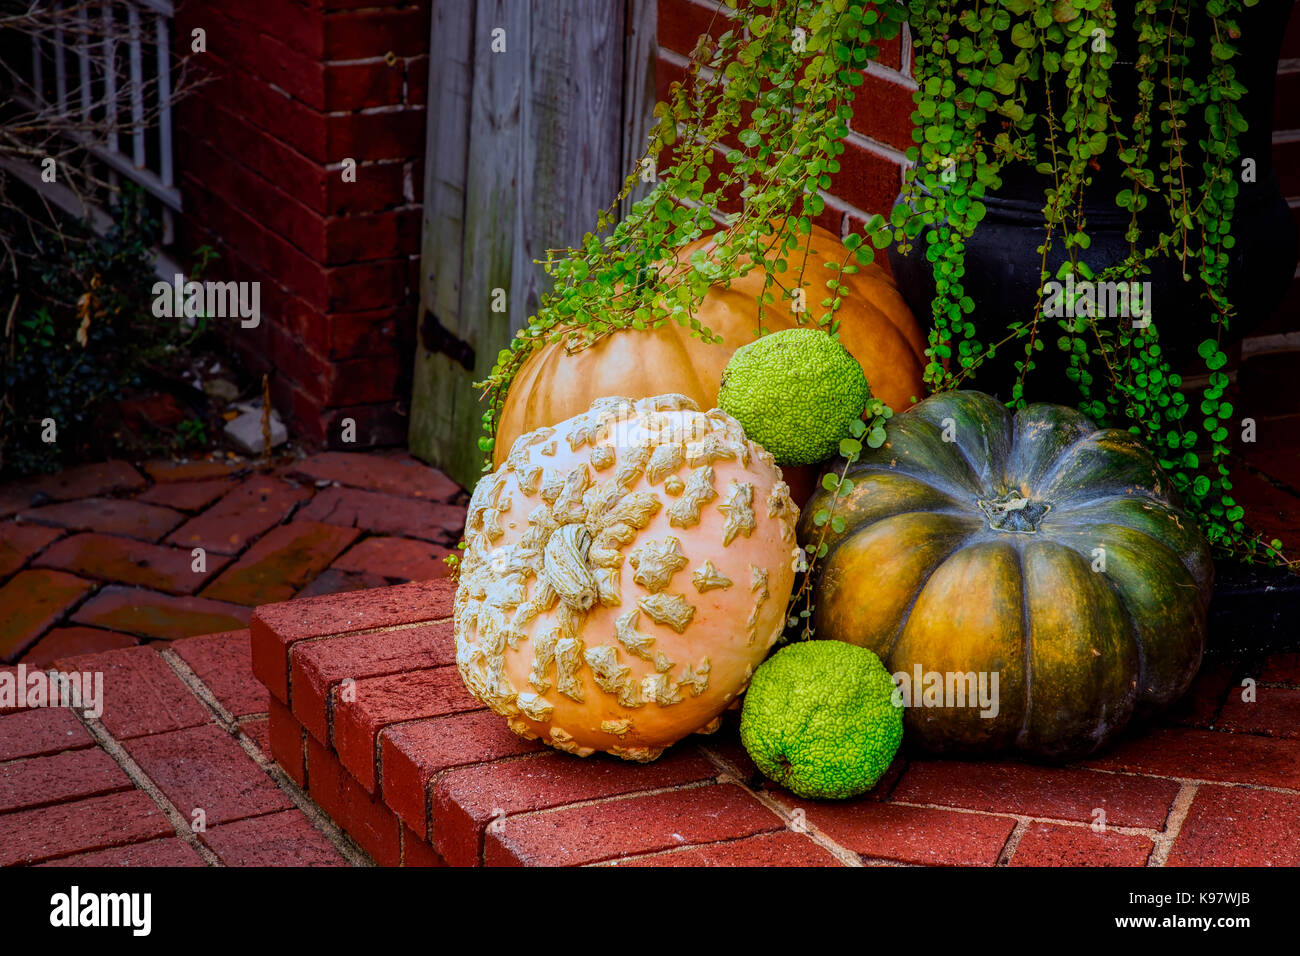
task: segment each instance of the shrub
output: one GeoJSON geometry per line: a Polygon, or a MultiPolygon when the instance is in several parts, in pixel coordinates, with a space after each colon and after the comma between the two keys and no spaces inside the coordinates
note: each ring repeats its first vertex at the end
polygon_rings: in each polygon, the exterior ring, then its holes
{"type": "Polygon", "coordinates": [[[153,249],[161,231],[138,189],[125,189],[113,212],[114,223],[106,235],[97,235],[82,221],[10,205],[0,210],[0,233],[5,239],[7,259],[0,308],[9,318],[5,325],[3,394],[0,398],[0,468],[9,475],[48,472],[76,460],[105,457],[115,450],[113,430],[104,426],[107,415],[125,388],[141,384],[140,373],[159,348],[176,340],[182,331],[173,321],[152,316],[153,249]]]}

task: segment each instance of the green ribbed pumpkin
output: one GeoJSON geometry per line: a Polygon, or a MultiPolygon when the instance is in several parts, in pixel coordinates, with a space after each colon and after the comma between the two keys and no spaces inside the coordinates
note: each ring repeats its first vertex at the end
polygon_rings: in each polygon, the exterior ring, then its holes
{"type": "MultiPolygon", "coordinates": [[[[891,673],[998,673],[999,707],[996,717],[981,717],[977,706],[909,707],[905,716],[907,739],[933,752],[955,753],[1012,750],[1057,760],[1082,756],[1106,745],[1133,719],[1163,708],[1183,694],[1200,666],[1214,569],[1207,544],[1149,452],[1128,431],[1097,429],[1084,415],[1067,407],[1037,404],[1012,414],[997,400],[980,392],[958,391],[935,395],[890,421],[884,446],[867,450],[848,472],[856,487],[835,506],[845,529],[825,532],[829,547],[814,597],[816,636],[865,646],[879,655],[891,673]]],[[[803,512],[801,541],[814,544],[822,532],[811,517],[830,503],[830,493],[820,489],[803,512]]]]}

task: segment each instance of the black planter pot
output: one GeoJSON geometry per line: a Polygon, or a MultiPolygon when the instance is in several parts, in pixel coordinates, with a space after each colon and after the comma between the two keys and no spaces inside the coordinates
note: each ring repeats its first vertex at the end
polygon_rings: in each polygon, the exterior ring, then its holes
{"type": "MultiPolygon", "coordinates": [[[[1295,226],[1274,174],[1271,149],[1273,93],[1281,41],[1294,0],[1268,0],[1242,12],[1237,74],[1249,93],[1238,103],[1250,127],[1239,139],[1241,155],[1256,161],[1256,181],[1240,184],[1233,222],[1234,247],[1229,270],[1229,296],[1238,311],[1228,331],[1232,341],[1245,336],[1269,315],[1285,294],[1295,271],[1297,242],[1295,226]]],[[[984,199],[987,213],[967,243],[964,288],[977,305],[972,319],[984,344],[998,341],[1013,318],[1030,319],[1038,299],[1041,257],[1037,250],[1046,233],[1041,216],[1047,179],[1027,164],[1017,164],[1002,171],[1003,187],[984,199]]],[[[1211,314],[1198,277],[1184,282],[1180,263],[1158,260],[1151,262],[1151,307],[1160,342],[1175,369],[1194,361],[1196,345],[1212,332],[1211,314]]],[[[1084,258],[1095,267],[1121,262],[1129,248],[1124,236],[1130,217],[1113,199],[1126,184],[1112,149],[1093,176],[1084,207],[1092,243],[1084,258]]],[[[1057,331],[1053,320],[1047,320],[1044,350],[1035,354],[1036,367],[1026,381],[1025,398],[1071,404],[1078,402],[1077,389],[1064,377],[1065,357],[1055,346],[1057,331]]],[[[934,292],[933,276],[921,239],[907,257],[890,248],[891,268],[907,303],[922,324],[928,324],[934,292]]],[[[977,371],[967,384],[1005,398],[1015,377],[1014,362],[1023,356],[1023,342],[1014,342],[977,371]]],[[[1132,62],[1117,62],[1112,77],[1114,94],[1122,105],[1136,102],[1136,78],[1132,62]]],[[[1131,27],[1131,4],[1120,3],[1118,50],[1135,50],[1131,27]]],[[[1163,206],[1153,202],[1140,222],[1148,239],[1158,235],[1163,206]]],[[[1052,274],[1066,257],[1058,235],[1047,261],[1052,274]]],[[[1199,179],[1199,158],[1193,157],[1195,174],[1199,179]]],[[[1121,106],[1121,116],[1136,112],[1121,106]]]]}
{"type": "Polygon", "coordinates": [[[1244,652],[1265,654],[1300,649],[1300,577],[1286,569],[1242,564],[1221,560],[1215,562],[1215,587],[1209,610],[1207,653],[1216,656],[1236,656],[1244,652]]]}

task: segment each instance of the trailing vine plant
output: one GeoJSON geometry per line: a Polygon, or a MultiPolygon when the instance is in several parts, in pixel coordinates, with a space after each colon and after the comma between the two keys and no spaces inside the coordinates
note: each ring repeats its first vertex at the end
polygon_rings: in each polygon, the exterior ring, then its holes
{"type": "MultiPolygon", "coordinates": [[[[1068,353],[1068,375],[1080,390],[1079,408],[1100,424],[1129,428],[1151,446],[1215,549],[1249,559],[1282,560],[1279,541],[1264,542],[1249,531],[1228,479],[1226,357],[1218,344],[1233,314],[1225,286],[1242,118],[1235,104],[1244,92],[1233,67],[1240,10],[1258,0],[1133,0],[1139,94],[1136,115],[1123,115],[1110,89],[1118,15],[1111,0],[765,0],[725,0],[691,57],[686,80],[672,83],[641,161],[578,247],[548,251],[544,266],[554,285],[482,384],[488,404],[480,446],[490,462],[497,422],[513,377],[534,351],[556,341],[577,352],[622,329],[652,329],[674,321],[705,342],[718,339],[695,315],[707,291],[760,267],[765,275],[753,331],[764,334],[764,310],[802,285],[804,258],[794,254],[825,206],[865,66],[907,21],[914,39],[915,129],[901,204],[842,240],[852,259],[826,265],[850,275],[893,242],[904,252],[922,240],[936,280],[925,380],[933,391],[959,387],[999,350],[1020,349],[1008,404],[1022,407],[1035,356],[1051,345],[1068,353]],[[965,244],[986,213],[983,201],[1012,162],[1029,162],[1052,182],[1044,195],[1041,286],[1053,279],[1137,280],[1155,257],[1176,257],[1213,306],[1214,327],[1199,349],[1210,377],[1194,410],[1160,347],[1157,328],[1088,313],[1059,321],[1046,317],[1042,292],[1032,315],[1014,319],[997,342],[978,341],[973,302],[963,287],[965,244]],[[1112,153],[1123,166],[1128,185],[1114,200],[1130,213],[1129,254],[1120,263],[1088,263],[1090,240],[1082,203],[1098,158],[1112,153]],[[1212,26],[1211,67],[1200,82],[1189,76],[1194,23],[1212,26]],[[1138,215],[1162,202],[1169,217],[1156,242],[1144,244],[1138,215]],[[620,222],[616,210],[640,183],[654,184],[620,222]],[[676,251],[708,233],[713,249],[682,259],[676,251]],[[1058,243],[1067,260],[1053,276],[1046,264],[1058,243]]],[[[848,464],[868,445],[882,443],[889,409],[878,404],[841,450],[848,464]]],[[[834,278],[810,321],[835,335],[842,290],[834,278]]],[[[809,636],[811,567],[791,600],[792,618],[809,636]]],[[[844,494],[844,468],[826,477],[844,494]]],[[[814,524],[834,526],[833,504],[814,524]]]]}
{"type": "Polygon", "coordinates": [[[925,380],[935,390],[958,387],[1000,349],[1015,349],[1017,377],[1008,387],[1011,407],[1022,407],[1036,355],[1053,345],[1067,354],[1067,375],[1080,391],[1079,408],[1099,424],[1129,429],[1151,448],[1217,552],[1283,563],[1280,541],[1264,541],[1245,525],[1243,508],[1231,497],[1227,438],[1235,408],[1224,397],[1228,382],[1221,342],[1234,312],[1226,290],[1239,157],[1237,137],[1247,127],[1236,104],[1245,91],[1234,69],[1241,11],[1258,0],[1136,0],[1131,4],[1137,96],[1136,110],[1126,113],[1110,85],[1116,59],[1117,5],[1109,0],[907,0],[915,54],[915,139],[902,202],[892,213],[893,238],[904,252],[923,239],[936,282],[925,380]],[[1001,173],[1011,163],[1030,163],[1050,181],[1044,195],[1039,297],[1032,315],[1016,318],[997,342],[979,342],[972,316],[976,305],[963,290],[965,244],[986,213],[982,198],[1002,184],[1001,173]],[[1197,349],[1208,375],[1198,403],[1187,401],[1180,376],[1161,349],[1156,322],[1104,315],[1084,302],[1058,319],[1045,315],[1044,290],[1050,281],[1139,282],[1157,257],[1180,262],[1185,280],[1198,282],[1214,323],[1197,349]],[[1119,262],[1091,262],[1084,199],[1102,157],[1122,165],[1126,185],[1113,200],[1129,214],[1127,255],[1119,262]],[[1198,41],[1209,46],[1208,70],[1193,76],[1192,59],[1198,41]],[[1153,242],[1138,223],[1159,210],[1161,227],[1153,242]],[[1053,249],[1064,249],[1065,260],[1054,274],[1046,264],[1053,249]]]}
{"type": "Polygon", "coordinates": [[[788,604],[786,629],[782,640],[807,640],[814,636],[812,621],[816,563],[824,558],[829,550],[825,540],[827,529],[841,535],[845,528],[843,517],[835,513],[838,502],[854,490],[855,483],[847,474],[848,469],[860,458],[864,447],[880,448],[886,440],[885,424],[893,415],[892,409],[878,398],[870,398],[861,421],[851,423],[850,434],[840,441],[839,458],[822,474],[821,485],[824,490],[831,492],[831,500],[812,515],[813,537],[793,554],[794,570],[799,577],[788,604]]]}

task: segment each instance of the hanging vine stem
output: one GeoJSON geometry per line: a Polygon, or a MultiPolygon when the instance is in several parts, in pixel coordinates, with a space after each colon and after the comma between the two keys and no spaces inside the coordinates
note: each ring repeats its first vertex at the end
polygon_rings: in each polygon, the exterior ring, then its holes
{"type": "Polygon", "coordinates": [[[839,448],[840,458],[822,474],[822,488],[832,493],[830,501],[812,515],[812,526],[818,530],[816,540],[796,552],[794,570],[801,575],[787,606],[787,624],[783,640],[808,640],[814,636],[813,616],[815,611],[813,599],[818,563],[824,559],[829,550],[827,533],[842,534],[845,530],[844,518],[835,513],[839,500],[853,491],[855,484],[847,473],[859,459],[864,446],[875,448],[882,446],[886,439],[885,424],[893,415],[892,408],[875,398],[869,400],[862,419],[851,424],[850,435],[842,440],[839,448]]]}

